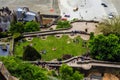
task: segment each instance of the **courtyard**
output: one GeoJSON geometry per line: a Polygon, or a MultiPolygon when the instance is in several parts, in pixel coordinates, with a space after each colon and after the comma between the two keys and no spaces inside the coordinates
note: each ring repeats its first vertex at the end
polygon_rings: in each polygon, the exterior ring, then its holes
{"type": "Polygon", "coordinates": [[[86,47],[84,43],[85,41],[79,36],[73,39],[70,38],[66,35],[64,35],[60,37],[51,35],[52,36],[48,36],[46,38],[45,36],[28,39],[29,40],[23,39],[23,40],[16,43],[15,46],[14,54],[18,56],[19,56],[23,57],[22,56],[24,49],[25,46],[30,45],[36,49],[41,55],[42,56],[42,60],[48,61],[51,60],[60,58],[65,54],[69,54],[75,56],[81,55],[85,53],[86,51],[86,47]]]}

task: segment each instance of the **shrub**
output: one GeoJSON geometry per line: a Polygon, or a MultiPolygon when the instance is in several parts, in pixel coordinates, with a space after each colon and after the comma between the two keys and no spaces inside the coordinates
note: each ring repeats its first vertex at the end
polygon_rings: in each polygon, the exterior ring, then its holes
{"type": "Polygon", "coordinates": [[[61,57],[63,58],[61,59],[66,60],[72,57],[72,55],[68,54],[66,54],[61,57]]]}
{"type": "MultiPolygon", "coordinates": [[[[18,80],[48,80],[47,75],[46,76],[47,71],[43,69],[38,66],[31,64],[22,62],[21,60],[17,58],[12,56],[13,57],[10,56],[6,56],[8,57],[0,57],[0,61],[2,61],[5,65],[5,67],[9,70],[12,75],[18,78],[20,79],[18,80]]],[[[1,77],[0,80],[2,80],[1,77]]]]}
{"type": "Polygon", "coordinates": [[[59,69],[59,72],[61,80],[83,80],[84,77],[83,74],[79,73],[78,71],[74,71],[73,68],[67,65],[63,64],[59,69]]]}
{"type": "Polygon", "coordinates": [[[27,32],[38,31],[41,29],[39,28],[40,26],[37,22],[33,21],[29,22],[27,22],[24,27],[24,32],[27,32]]]}
{"type": "Polygon", "coordinates": [[[15,40],[18,40],[23,36],[19,33],[15,33],[14,32],[13,37],[15,40]]]}
{"type": "Polygon", "coordinates": [[[9,35],[5,32],[0,32],[0,38],[3,38],[8,36],[9,35]]]}
{"type": "Polygon", "coordinates": [[[57,61],[62,61],[62,59],[61,58],[57,58],[57,61]]]}
{"type": "Polygon", "coordinates": [[[56,28],[59,29],[66,28],[70,28],[71,26],[70,22],[68,21],[58,21],[57,26],[56,28]]]}
{"type": "Polygon", "coordinates": [[[94,37],[94,32],[91,32],[90,35],[90,39],[93,39],[94,37]]]}

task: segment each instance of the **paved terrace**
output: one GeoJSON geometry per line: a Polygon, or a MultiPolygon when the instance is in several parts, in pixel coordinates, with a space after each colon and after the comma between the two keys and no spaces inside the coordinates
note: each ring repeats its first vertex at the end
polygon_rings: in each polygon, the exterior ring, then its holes
{"type": "MultiPolygon", "coordinates": [[[[69,29],[57,30],[51,30],[50,32],[49,28],[47,29],[42,30],[44,29],[41,30],[43,31],[31,32],[27,33],[23,33],[23,37],[28,37],[32,36],[30,37],[35,36],[39,36],[53,34],[53,35],[56,34],[61,34],[61,35],[65,33],[71,34],[76,32],[76,33],[80,35],[82,39],[87,40],[89,39],[89,35],[87,35],[83,34],[86,33],[85,30],[85,29],[89,29],[88,30],[87,34],[91,33],[89,32],[94,32],[95,34],[95,30],[96,26],[98,23],[90,22],[75,22],[70,24],[73,26],[69,29]]],[[[56,25],[51,25],[53,26],[49,27],[55,29],[56,27],[56,25]]]]}

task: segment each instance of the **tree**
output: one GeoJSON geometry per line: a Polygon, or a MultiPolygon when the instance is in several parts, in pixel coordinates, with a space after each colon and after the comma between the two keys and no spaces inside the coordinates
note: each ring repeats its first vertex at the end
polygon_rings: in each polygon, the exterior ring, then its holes
{"type": "Polygon", "coordinates": [[[40,56],[39,52],[35,51],[37,50],[32,47],[28,45],[27,47],[26,45],[23,55],[23,60],[27,60],[30,61],[28,60],[33,61],[39,59],[41,59],[41,54],[40,56]]]}
{"type": "Polygon", "coordinates": [[[0,32],[0,38],[7,37],[8,37],[8,33],[6,32],[0,32]]]}
{"type": "Polygon", "coordinates": [[[22,61],[15,57],[0,57],[0,60],[3,61],[3,62],[11,74],[16,77],[20,79],[21,80],[48,80],[47,75],[44,73],[47,73],[47,71],[43,69],[38,66],[36,66],[32,64],[27,63],[23,63],[22,61]]]}
{"type": "Polygon", "coordinates": [[[18,65],[20,65],[20,67],[17,67],[17,73],[18,71],[17,75],[18,75],[18,73],[21,78],[21,80],[48,80],[47,75],[43,72],[46,72],[37,66],[34,66],[30,64],[26,63],[28,64],[24,63],[23,63],[18,65]],[[23,72],[24,72],[24,73],[23,74],[23,72]]]}
{"type": "Polygon", "coordinates": [[[120,17],[115,17],[112,19],[107,19],[103,20],[103,22],[99,24],[98,29],[98,30],[104,34],[104,35],[108,35],[112,33],[113,34],[115,34],[120,35],[120,17]]]}
{"type": "Polygon", "coordinates": [[[91,32],[90,35],[90,39],[93,39],[94,37],[94,32],[91,32]]]}
{"type": "Polygon", "coordinates": [[[15,33],[14,32],[13,37],[16,41],[20,39],[22,36],[20,33],[15,33]]]}
{"type": "Polygon", "coordinates": [[[75,73],[73,75],[73,80],[83,80],[83,75],[81,74],[77,71],[75,71],[75,73]]]}
{"type": "Polygon", "coordinates": [[[120,59],[118,59],[116,60],[117,57],[120,56],[120,46],[119,39],[116,35],[112,34],[108,35],[110,36],[105,36],[102,34],[100,35],[99,35],[90,40],[89,45],[90,51],[90,55],[91,53],[92,58],[100,60],[115,61],[119,61],[120,59]]]}
{"type": "Polygon", "coordinates": [[[75,74],[72,68],[64,64],[60,67],[60,71],[59,69],[60,73],[60,76],[61,80],[83,80],[83,75],[76,71],[75,70],[75,74]]]}
{"type": "Polygon", "coordinates": [[[11,29],[9,29],[12,34],[17,33],[30,32],[35,31],[39,31],[40,30],[39,25],[37,22],[33,21],[29,22],[28,22],[25,24],[21,22],[16,22],[18,23],[13,22],[11,23],[10,28],[11,29]]]}
{"type": "Polygon", "coordinates": [[[33,21],[29,22],[27,22],[24,27],[24,31],[26,32],[39,31],[40,29],[39,24],[37,22],[33,21]]]}
{"type": "Polygon", "coordinates": [[[16,23],[11,23],[10,28],[11,29],[9,29],[12,34],[16,33],[20,33],[24,32],[24,24],[22,22],[18,22],[16,23]]]}
{"type": "Polygon", "coordinates": [[[69,21],[58,21],[57,25],[57,29],[66,28],[72,27],[71,26],[71,25],[69,21]]]}

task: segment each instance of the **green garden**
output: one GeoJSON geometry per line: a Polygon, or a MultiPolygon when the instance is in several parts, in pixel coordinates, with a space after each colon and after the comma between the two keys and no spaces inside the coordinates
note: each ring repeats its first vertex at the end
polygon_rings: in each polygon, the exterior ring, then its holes
{"type": "Polygon", "coordinates": [[[15,47],[14,54],[18,56],[21,56],[22,57],[24,51],[24,47],[27,47],[25,46],[30,45],[38,51],[41,55],[41,59],[47,61],[60,58],[64,55],[67,54],[69,54],[73,56],[76,56],[84,54],[86,52],[86,48],[84,43],[83,45],[84,41],[85,40],[82,40],[80,36],[77,37],[73,39],[70,38],[66,35],[61,36],[63,37],[56,37],[52,35],[51,36],[47,36],[47,38],[45,39],[40,38],[42,37],[36,37],[31,40],[32,41],[27,41],[26,39],[22,39],[22,41],[20,41],[16,42],[15,47]]]}

